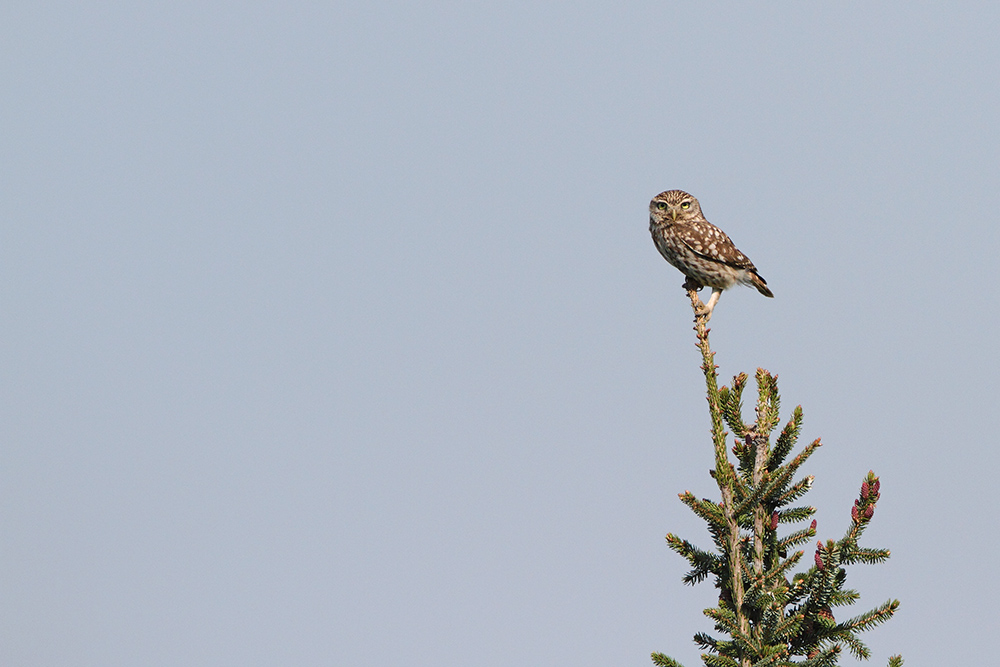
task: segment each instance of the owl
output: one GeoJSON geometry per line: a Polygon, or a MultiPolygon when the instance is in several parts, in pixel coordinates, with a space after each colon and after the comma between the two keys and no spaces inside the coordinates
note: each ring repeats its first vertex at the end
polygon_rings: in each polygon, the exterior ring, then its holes
{"type": "Polygon", "coordinates": [[[653,198],[650,204],[650,231],[655,245],[664,258],[689,278],[687,286],[693,283],[697,290],[706,285],[713,290],[703,313],[708,321],[723,291],[738,283],[754,287],[766,297],[773,297],[773,294],[748,257],[738,250],[726,234],[705,219],[697,199],[682,190],[670,190],[662,193],[653,198]]]}

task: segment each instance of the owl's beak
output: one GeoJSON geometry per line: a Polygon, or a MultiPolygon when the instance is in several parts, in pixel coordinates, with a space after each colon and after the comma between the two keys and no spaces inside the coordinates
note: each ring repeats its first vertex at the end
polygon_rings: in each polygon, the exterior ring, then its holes
{"type": "Polygon", "coordinates": [[[678,211],[675,207],[670,210],[670,214],[673,222],[676,222],[678,211]]]}

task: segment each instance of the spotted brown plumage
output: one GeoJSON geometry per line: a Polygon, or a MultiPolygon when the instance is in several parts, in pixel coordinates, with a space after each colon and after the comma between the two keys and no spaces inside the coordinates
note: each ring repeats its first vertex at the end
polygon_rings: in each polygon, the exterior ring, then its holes
{"type": "Polygon", "coordinates": [[[666,260],[699,286],[712,287],[713,293],[705,307],[706,319],[710,317],[722,291],[738,283],[755,287],[763,295],[773,298],[773,294],[749,258],[738,249],[724,232],[706,220],[701,210],[698,200],[688,193],[678,190],[662,192],[650,202],[650,231],[656,247],[666,260]]]}

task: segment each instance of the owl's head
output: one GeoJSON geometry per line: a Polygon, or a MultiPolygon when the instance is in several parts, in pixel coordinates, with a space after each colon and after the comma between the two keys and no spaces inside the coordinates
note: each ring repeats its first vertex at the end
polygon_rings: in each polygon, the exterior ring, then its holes
{"type": "Polygon", "coordinates": [[[681,190],[671,190],[661,193],[653,198],[650,204],[650,216],[652,221],[664,224],[672,224],[679,221],[698,220],[704,220],[698,200],[691,195],[681,190]]]}

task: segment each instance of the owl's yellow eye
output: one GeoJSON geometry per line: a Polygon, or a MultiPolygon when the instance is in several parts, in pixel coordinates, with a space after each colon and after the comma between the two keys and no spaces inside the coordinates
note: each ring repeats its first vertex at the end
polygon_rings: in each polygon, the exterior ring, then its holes
{"type": "Polygon", "coordinates": [[[666,210],[667,208],[667,204],[663,202],[658,202],[656,206],[658,210],[666,210]]]}
{"type": "Polygon", "coordinates": [[[686,210],[690,208],[691,204],[689,201],[686,201],[681,203],[681,205],[680,205],[682,209],[686,210]]]}

